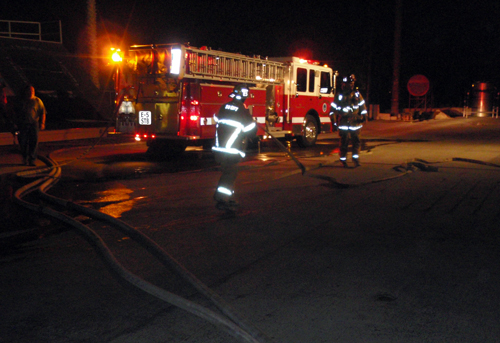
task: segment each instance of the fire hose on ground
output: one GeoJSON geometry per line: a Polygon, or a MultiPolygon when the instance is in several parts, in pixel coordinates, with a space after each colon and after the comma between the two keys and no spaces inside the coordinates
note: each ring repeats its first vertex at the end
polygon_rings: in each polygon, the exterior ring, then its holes
{"type": "MultiPolygon", "coordinates": [[[[282,151],[288,155],[297,166],[300,170],[302,175],[305,175],[309,177],[323,180],[328,182],[338,188],[343,188],[354,187],[361,186],[367,183],[348,184],[339,182],[334,178],[330,176],[324,175],[319,174],[307,173],[307,171],[311,171],[311,169],[308,170],[295,156],[292,152],[287,149],[280,140],[273,135],[265,126],[261,124],[257,124],[257,126],[266,132],[278,146],[282,151]]],[[[380,182],[403,176],[407,174],[411,169],[410,165],[403,173],[395,176],[390,177],[377,180],[373,180],[368,183],[380,182]]],[[[322,164],[314,168],[315,169],[325,166],[326,165],[322,164]]],[[[290,173],[283,176],[284,177],[289,176],[290,173]]]]}
{"type": "MultiPolygon", "coordinates": [[[[28,177],[38,176],[40,172],[50,170],[49,174],[34,181],[20,188],[15,192],[14,199],[18,204],[30,210],[56,219],[73,227],[88,240],[99,253],[108,267],[124,280],[144,291],[166,302],[204,319],[213,324],[220,327],[233,336],[244,342],[250,342],[259,343],[268,341],[264,333],[255,328],[239,315],[218,295],[201,282],[163,249],[148,237],[132,227],[117,219],[102,213],[60,198],[49,195],[45,192],[57,182],[61,174],[61,168],[49,158],[39,157],[49,167],[28,172],[18,173],[19,176],[28,177]],[[158,287],[142,279],[129,271],[117,261],[104,242],[92,229],[70,217],[47,207],[33,204],[21,199],[36,190],[38,190],[42,199],[61,207],[81,213],[91,218],[109,223],[140,244],[151,254],[167,267],[173,270],[212,302],[226,317],[212,311],[206,308],[158,287]]],[[[396,167],[394,169],[402,169],[403,173],[394,177],[405,175],[415,168],[425,171],[438,171],[437,167],[429,166],[429,162],[416,159],[396,167]]],[[[303,176],[306,174],[306,168],[279,140],[266,130],[282,151],[286,153],[298,166],[303,176]]],[[[307,176],[324,180],[343,188],[353,186],[359,186],[360,184],[353,185],[340,183],[330,176],[307,173],[307,176]]],[[[496,167],[500,166],[492,163],[460,158],[453,158],[452,161],[457,161],[482,164],[496,167]]],[[[390,177],[369,182],[378,182],[394,178],[390,177]]]]}
{"type": "MultiPolygon", "coordinates": [[[[337,188],[341,188],[358,187],[363,185],[387,181],[404,176],[416,169],[427,172],[437,172],[439,168],[430,165],[438,162],[429,162],[418,158],[406,162],[396,166],[392,169],[401,173],[400,174],[384,178],[358,183],[343,183],[339,182],[334,178],[327,175],[315,174],[308,172],[325,166],[328,164],[321,164],[311,169],[307,169],[296,157],[291,151],[284,146],[282,142],[278,139],[267,129],[265,125],[257,124],[257,126],[266,132],[283,152],[287,154],[297,166],[300,170],[302,175],[326,181],[337,188]]],[[[500,167],[500,165],[492,163],[476,160],[456,157],[451,159],[451,161],[472,163],[495,167],[500,167]]],[[[286,177],[295,173],[289,173],[281,177],[286,177]]]]}
{"type": "Polygon", "coordinates": [[[14,195],[15,202],[29,210],[54,218],[73,227],[88,240],[91,245],[96,249],[108,267],[117,275],[134,286],[166,302],[204,319],[221,328],[229,334],[243,342],[260,343],[268,341],[264,333],[255,328],[239,315],[218,295],[201,282],[150,238],[123,222],[105,214],[47,194],[46,191],[57,182],[61,174],[61,168],[49,158],[40,157],[48,166],[52,166],[49,174],[30,183],[18,189],[14,195]],[[144,280],[126,269],[113,255],[102,239],[89,227],[70,217],[45,206],[36,205],[21,199],[36,190],[38,190],[41,198],[58,206],[84,214],[95,219],[107,222],[128,235],[142,246],[163,264],[173,270],[213,303],[226,317],[212,311],[204,307],[158,287],[144,280]]]}

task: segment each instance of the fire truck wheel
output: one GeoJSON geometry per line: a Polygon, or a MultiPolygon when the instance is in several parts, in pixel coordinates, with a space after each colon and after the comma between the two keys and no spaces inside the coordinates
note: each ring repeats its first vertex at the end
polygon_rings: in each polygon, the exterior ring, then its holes
{"type": "Polygon", "coordinates": [[[310,115],[306,115],[305,119],[304,130],[304,135],[302,136],[297,137],[297,142],[300,147],[304,148],[312,146],[315,144],[318,136],[318,126],[317,122],[314,117],[310,115]]]}

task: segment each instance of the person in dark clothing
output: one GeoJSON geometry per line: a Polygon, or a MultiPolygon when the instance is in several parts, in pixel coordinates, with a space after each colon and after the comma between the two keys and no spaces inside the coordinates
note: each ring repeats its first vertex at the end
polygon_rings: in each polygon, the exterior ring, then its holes
{"type": "Polygon", "coordinates": [[[256,125],[249,111],[244,105],[244,103],[249,94],[249,88],[245,85],[236,85],[230,95],[232,100],[221,107],[215,119],[217,123],[215,145],[212,149],[215,155],[215,159],[221,166],[222,174],[215,192],[214,197],[216,201],[216,208],[230,212],[236,211],[238,205],[234,198],[234,185],[237,175],[237,165],[245,155],[245,147],[248,136],[255,133],[254,129],[256,125]]]}
{"type": "Polygon", "coordinates": [[[38,136],[39,130],[45,130],[46,110],[44,104],[39,98],[35,96],[35,90],[33,86],[29,85],[23,89],[16,113],[16,123],[19,130],[19,142],[24,165],[34,166],[37,157],[38,143],[38,136]]]}
{"type": "Polygon", "coordinates": [[[6,86],[2,81],[0,84],[0,132],[10,132],[14,135],[17,130],[17,126],[13,123],[12,115],[12,111],[11,107],[8,102],[7,95],[5,91],[6,86]]]}
{"type": "Polygon", "coordinates": [[[7,120],[7,97],[4,90],[6,86],[2,83],[0,83],[0,118],[2,125],[3,123],[2,128],[7,120]]]}

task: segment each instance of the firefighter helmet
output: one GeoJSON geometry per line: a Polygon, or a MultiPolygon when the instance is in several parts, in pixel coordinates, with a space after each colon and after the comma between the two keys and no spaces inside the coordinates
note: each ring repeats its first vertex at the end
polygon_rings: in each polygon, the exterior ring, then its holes
{"type": "Polygon", "coordinates": [[[352,74],[351,75],[343,77],[343,83],[354,83],[356,80],[355,76],[356,75],[352,74]]]}
{"type": "Polygon", "coordinates": [[[244,102],[249,95],[249,87],[245,84],[239,84],[235,86],[232,92],[229,96],[229,97],[233,98],[242,102],[244,102]]]}
{"type": "Polygon", "coordinates": [[[348,76],[343,77],[342,82],[342,90],[345,92],[349,92],[355,89],[354,88],[354,87],[356,79],[354,74],[351,74],[348,76]]]}

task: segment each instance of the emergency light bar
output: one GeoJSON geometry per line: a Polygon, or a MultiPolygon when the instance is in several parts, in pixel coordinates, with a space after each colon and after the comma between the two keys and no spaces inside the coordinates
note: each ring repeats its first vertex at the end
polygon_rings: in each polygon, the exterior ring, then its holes
{"type": "Polygon", "coordinates": [[[303,64],[319,65],[320,64],[319,61],[312,60],[300,59],[299,58],[299,62],[303,64]]]}

